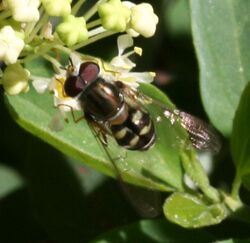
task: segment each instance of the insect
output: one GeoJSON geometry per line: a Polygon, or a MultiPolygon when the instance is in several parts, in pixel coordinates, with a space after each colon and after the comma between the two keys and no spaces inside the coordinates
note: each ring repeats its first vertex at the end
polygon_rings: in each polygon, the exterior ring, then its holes
{"type": "Polygon", "coordinates": [[[116,140],[117,144],[129,150],[145,151],[153,147],[156,142],[157,135],[155,129],[155,124],[162,121],[161,117],[167,118],[172,124],[179,122],[184,129],[188,132],[189,138],[193,146],[199,150],[205,150],[210,149],[217,153],[220,148],[220,143],[216,132],[200,119],[180,110],[167,108],[164,104],[159,101],[147,96],[142,93],[118,80],[106,80],[100,74],[100,68],[99,64],[92,61],[86,61],[81,63],[77,71],[75,69],[72,62],[68,69],[68,75],[63,85],[65,95],[74,98],[78,101],[86,119],[97,127],[103,136],[103,143],[106,144],[106,135],[110,135],[116,140]],[[146,107],[149,103],[159,107],[162,113],[154,121],[146,107]]]}
{"type": "MultiPolygon", "coordinates": [[[[189,136],[189,140],[188,145],[192,144],[196,148],[200,150],[211,149],[215,151],[219,150],[220,144],[215,132],[199,119],[180,110],[167,108],[162,102],[152,98],[122,82],[114,79],[116,73],[112,74],[112,78],[105,76],[101,71],[103,68],[102,63],[93,59],[81,61],[77,68],[70,60],[70,64],[67,68],[67,76],[63,83],[60,83],[65,97],[71,97],[77,102],[84,114],[84,118],[88,123],[94,134],[101,143],[108,157],[122,182],[122,176],[115,162],[108,149],[108,142],[107,137],[110,136],[114,138],[117,144],[125,149],[140,152],[150,151],[158,142],[159,135],[156,128],[162,122],[167,122],[173,125],[179,123],[187,132],[189,136]],[[156,107],[159,112],[155,115],[151,114],[147,108],[149,104],[156,107]]],[[[136,203],[134,199],[129,200],[142,207],[143,204],[138,195],[133,188],[127,186],[123,183],[121,183],[124,190],[130,197],[136,198],[136,203]],[[136,197],[130,196],[136,193],[136,197]]],[[[144,205],[144,211],[149,211],[150,217],[158,214],[151,205],[144,205]]],[[[153,204],[158,204],[157,194],[153,197],[153,204]]],[[[151,190],[148,194],[155,194],[151,190]]],[[[105,70],[108,73],[113,70],[105,70]]]]}
{"type": "Polygon", "coordinates": [[[113,82],[107,81],[101,77],[98,76],[99,72],[99,66],[93,62],[83,62],[80,66],[78,75],[70,76],[65,80],[64,88],[66,95],[72,97],[77,97],[87,119],[100,128],[104,135],[109,134],[113,136],[118,144],[129,150],[141,150],[139,151],[148,150],[155,142],[155,132],[154,125],[148,112],[140,108],[136,102],[133,102],[132,97],[129,97],[126,88],[122,82],[113,82]]]}

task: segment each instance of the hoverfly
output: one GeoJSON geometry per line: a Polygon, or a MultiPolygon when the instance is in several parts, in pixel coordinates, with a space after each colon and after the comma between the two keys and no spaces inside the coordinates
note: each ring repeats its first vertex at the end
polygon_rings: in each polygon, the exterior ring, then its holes
{"type": "MultiPolygon", "coordinates": [[[[150,151],[158,143],[162,143],[159,140],[160,134],[157,133],[157,129],[158,123],[166,122],[166,118],[169,123],[174,126],[175,123],[179,123],[187,132],[192,145],[199,150],[213,149],[214,151],[218,151],[219,147],[217,136],[204,122],[182,111],[175,109],[170,110],[163,103],[144,94],[132,88],[120,81],[105,80],[100,74],[100,65],[92,60],[87,60],[82,62],[77,71],[71,64],[68,68],[68,70],[74,69],[74,71],[69,71],[68,76],[63,84],[63,90],[67,97],[71,97],[77,100],[84,114],[84,118],[88,123],[94,134],[99,140],[121,181],[121,186],[136,208],[144,206],[142,214],[149,216],[154,216],[159,213],[154,210],[160,202],[157,193],[151,190],[148,193],[144,191],[142,197],[147,197],[154,201],[147,205],[138,199],[140,193],[123,182],[122,173],[116,165],[117,161],[112,156],[109,151],[108,137],[113,137],[117,144],[125,149],[143,153],[150,151]],[[152,104],[157,107],[161,114],[156,116],[150,113],[147,109],[147,104],[152,104]]],[[[189,147],[191,143],[187,143],[189,147]]]]}
{"type": "MultiPolygon", "coordinates": [[[[73,98],[77,101],[84,114],[85,119],[96,127],[101,133],[103,137],[102,143],[106,144],[106,135],[112,136],[116,141],[118,145],[128,150],[144,151],[148,150],[155,145],[157,136],[155,129],[155,124],[162,121],[162,117],[166,118],[172,124],[178,123],[188,132],[189,139],[194,147],[199,150],[205,150],[209,149],[217,153],[220,148],[220,143],[216,132],[204,122],[198,118],[177,109],[172,109],[168,108],[160,101],[144,94],[122,82],[123,81],[106,79],[104,75],[100,74],[101,64],[91,59],[89,60],[83,60],[77,69],[71,60],[67,70],[67,76],[65,80],[61,85],[65,96],[73,98]],[[154,119],[147,109],[148,104],[152,104],[160,109],[161,114],[154,119]]],[[[59,105],[66,106],[64,103],[59,105]]]]}
{"type": "MultiPolygon", "coordinates": [[[[107,156],[114,168],[120,181],[122,181],[122,175],[118,167],[114,158],[109,151],[108,137],[112,137],[118,146],[123,148],[127,151],[135,151],[129,154],[133,153],[139,158],[138,153],[143,154],[153,150],[153,146],[158,146],[162,141],[158,132],[157,125],[163,123],[168,122],[170,126],[180,125],[188,133],[188,141],[182,141],[184,146],[192,146],[199,150],[204,150],[211,149],[216,152],[220,149],[220,144],[216,133],[205,123],[199,119],[187,113],[174,108],[169,108],[157,98],[148,96],[137,89],[120,80],[115,70],[106,66],[102,60],[91,57],[85,56],[76,64],[70,59],[70,65],[66,69],[67,73],[63,80],[57,79],[58,83],[63,94],[63,96],[71,98],[75,101],[79,109],[83,111],[84,117],[95,136],[101,144],[107,156]],[[155,114],[149,111],[148,106],[153,106],[157,108],[155,114]]],[[[129,198],[135,197],[131,194],[136,193],[131,187],[124,186],[125,184],[121,183],[125,192],[129,198]]],[[[157,214],[151,205],[144,205],[143,211],[149,211],[148,215],[153,216],[157,214]]],[[[58,106],[68,106],[73,113],[74,109],[70,105],[58,103],[58,106]]],[[[133,203],[134,199],[131,200],[133,204],[138,204],[142,208],[142,201],[137,199],[138,202],[133,203]]],[[[155,199],[157,205],[158,203],[159,199],[155,199]]],[[[151,161],[154,163],[157,159],[151,161]]],[[[154,194],[151,190],[149,193],[154,194]]],[[[176,146],[171,144],[169,146],[176,146]]],[[[153,205],[155,203],[153,198],[153,205]]]]}

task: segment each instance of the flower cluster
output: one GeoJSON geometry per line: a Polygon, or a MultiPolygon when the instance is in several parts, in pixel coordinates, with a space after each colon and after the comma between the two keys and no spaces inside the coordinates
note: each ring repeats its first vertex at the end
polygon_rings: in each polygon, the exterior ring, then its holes
{"type": "MultiPolygon", "coordinates": [[[[150,37],[154,35],[158,21],[158,17],[154,13],[152,6],[147,3],[135,4],[129,1],[113,0],[99,0],[89,9],[84,14],[80,14],[80,10],[86,0],[79,0],[72,4],[72,0],[4,0],[0,2],[0,62],[5,64],[6,68],[1,70],[0,75],[0,82],[8,94],[15,95],[29,90],[28,80],[34,80],[35,84],[44,83],[40,81],[46,79],[34,77],[25,67],[25,64],[36,58],[41,57],[52,63],[56,71],[60,71],[60,66],[62,66],[57,58],[50,53],[56,52],[70,54],[78,49],[90,44],[105,37],[119,33],[126,32],[128,37],[123,37],[119,39],[118,44],[119,54],[111,62],[106,64],[117,73],[119,73],[121,79],[129,83],[137,82],[142,79],[148,79],[148,76],[140,75],[129,71],[136,65],[128,59],[129,53],[124,54],[125,49],[133,45],[132,37],[136,37],[140,35],[146,37],[150,37]],[[137,81],[133,81],[133,75],[136,75],[137,81]],[[53,23],[50,21],[57,18],[53,23]]],[[[132,53],[140,54],[140,48],[135,48],[132,53]]],[[[38,85],[40,90],[41,85],[38,85]]]]}
{"type": "Polygon", "coordinates": [[[156,25],[158,22],[158,17],[154,13],[153,9],[151,5],[147,3],[142,3],[137,5],[131,2],[127,1],[122,2],[119,0],[110,0],[109,2],[100,4],[98,7],[98,12],[101,17],[102,25],[107,29],[120,32],[124,32],[125,31],[135,37],[139,36],[140,34],[145,37],[150,37],[154,35],[156,29],[156,25]]]}

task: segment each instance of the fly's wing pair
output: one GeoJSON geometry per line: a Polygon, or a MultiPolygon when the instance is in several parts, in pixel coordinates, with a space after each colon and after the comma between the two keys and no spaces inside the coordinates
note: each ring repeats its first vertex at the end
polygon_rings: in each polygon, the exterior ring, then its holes
{"type": "Polygon", "coordinates": [[[130,168],[124,168],[130,165],[126,162],[127,153],[133,153],[133,151],[127,151],[121,147],[117,145],[118,150],[114,151],[113,150],[111,145],[108,141],[109,132],[102,128],[101,128],[92,121],[91,120],[87,120],[89,127],[97,141],[97,142],[102,148],[104,153],[111,164],[115,173],[116,178],[123,193],[130,203],[139,214],[143,217],[152,218],[156,217],[161,214],[161,204],[162,206],[161,197],[161,193],[158,191],[149,188],[145,188],[127,183],[125,182],[124,175],[125,170],[130,170],[130,168]]]}
{"type": "MultiPolygon", "coordinates": [[[[168,106],[156,97],[152,97],[142,92],[132,89],[124,84],[120,84],[123,90],[124,96],[134,100],[134,102],[137,102],[139,106],[143,106],[150,114],[152,118],[155,122],[156,127],[157,123],[168,122],[174,127],[177,123],[182,126],[188,135],[188,141],[186,141],[186,147],[190,146],[189,142],[191,142],[192,146],[199,151],[204,151],[209,150],[215,154],[219,152],[221,147],[221,143],[218,135],[216,131],[209,125],[202,120],[190,114],[183,111],[176,109],[171,103],[168,106]]],[[[166,101],[169,103],[171,101],[166,101]]],[[[180,142],[183,143],[184,141],[180,142]]],[[[143,87],[146,88],[146,86],[143,87]]]]}
{"type": "MultiPolygon", "coordinates": [[[[201,151],[206,150],[210,150],[215,153],[219,151],[220,147],[220,142],[217,133],[203,121],[187,113],[178,110],[170,104],[169,107],[154,97],[148,96],[141,92],[134,90],[123,84],[118,84],[120,87],[125,98],[126,102],[135,104],[139,107],[146,110],[150,115],[156,129],[156,144],[147,151],[129,151],[116,145],[119,150],[124,152],[113,152],[109,143],[104,143],[102,138],[93,125],[89,123],[90,127],[102,146],[105,153],[108,159],[111,163],[114,169],[123,192],[137,212],[144,217],[155,217],[161,213],[161,193],[153,188],[155,188],[152,181],[157,180],[164,180],[174,185],[176,182],[174,178],[171,178],[171,170],[165,169],[171,167],[170,163],[179,163],[178,150],[183,148],[188,149],[194,148],[201,151]],[[152,188],[150,188],[150,182],[148,189],[132,185],[125,182],[124,173],[133,173],[134,168],[130,168],[131,157],[136,158],[141,161],[142,166],[138,169],[142,171],[143,176],[148,178],[152,183],[152,188]],[[150,169],[164,163],[161,178],[154,178],[154,174],[150,172],[150,169]],[[157,158],[157,149],[167,150],[165,162],[157,158]],[[175,153],[169,161],[168,154],[175,153]],[[166,126],[168,133],[163,133],[166,126]]],[[[175,190],[174,188],[170,188],[169,191],[175,190]]],[[[182,173],[182,170],[176,173],[182,173]]]]}
{"type": "Polygon", "coordinates": [[[142,92],[134,90],[123,84],[119,84],[122,92],[126,100],[135,104],[148,112],[154,124],[156,132],[156,144],[147,151],[129,151],[117,145],[108,131],[99,127],[87,118],[88,125],[94,136],[103,149],[106,158],[112,166],[123,192],[134,207],[143,217],[155,217],[161,213],[161,195],[156,189],[170,191],[181,190],[183,181],[183,172],[179,157],[179,150],[184,148],[187,149],[210,150],[217,152],[220,147],[220,143],[217,134],[205,123],[199,119],[187,113],[177,110],[169,101],[160,99],[147,95],[147,87],[142,92]],[[142,181],[141,186],[146,184],[148,189],[131,185],[124,180],[133,182],[133,180],[128,180],[129,176],[132,179],[134,175],[142,181]],[[164,151],[161,157],[159,157],[159,150],[164,151]],[[163,188],[158,188],[160,183],[163,188]],[[157,180],[157,186],[153,183],[157,180]]]}

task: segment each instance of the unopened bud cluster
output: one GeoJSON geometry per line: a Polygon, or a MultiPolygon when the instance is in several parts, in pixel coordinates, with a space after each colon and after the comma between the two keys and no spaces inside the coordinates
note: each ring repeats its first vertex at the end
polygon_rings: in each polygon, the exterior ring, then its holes
{"type": "Polygon", "coordinates": [[[42,57],[49,61],[58,69],[61,63],[50,54],[53,51],[63,52],[69,55],[74,51],[82,47],[108,36],[118,33],[125,32],[132,37],[136,37],[140,35],[146,37],[150,37],[154,35],[158,21],[158,17],[155,14],[151,5],[147,3],[135,4],[129,1],[113,0],[99,0],[83,14],[79,14],[80,10],[84,4],[86,0],[77,0],[72,6],[72,0],[2,0],[0,3],[0,62],[5,64],[6,68],[0,72],[0,82],[8,94],[15,95],[29,90],[28,81],[33,79],[29,71],[25,68],[25,64],[35,58],[42,57]]]}

